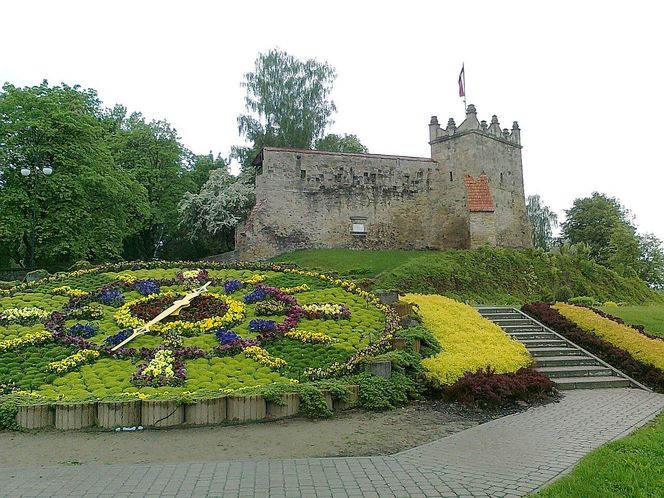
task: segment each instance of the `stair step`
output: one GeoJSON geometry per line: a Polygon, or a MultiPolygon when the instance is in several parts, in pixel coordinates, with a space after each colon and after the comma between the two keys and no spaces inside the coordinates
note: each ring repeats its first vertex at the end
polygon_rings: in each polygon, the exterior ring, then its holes
{"type": "Polygon", "coordinates": [[[594,365],[599,365],[599,362],[592,357],[586,356],[572,355],[574,356],[543,356],[535,357],[536,368],[554,366],[571,366],[594,365]]]}
{"type": "Polygon", "coordinates": [[[599,365],[583,365],[579,366],[563,366],[541,367],[536,370],[547,375],[553,379],[568,377],[579,377],[602,376],[612,376],[614,372],[610,368],[599,365]]]}
{"type": "Polygon", "coordinates": [[[513,313],[481,313],[483,317],[491,320],[512,319],[524,319],[523,315],[519,313],[511,312],[513,313]]]}
{"type": "Polygon", "coordinates": [[[496,324],[502,327],[507,326],[533,326],[533,322],[529,319],[525,318],[507,318],[503,319],[497,319],[493,320],[496,324]]]}
{"type": "Polygon", "coordinates": [[[512,308],[494,307],[485,307],[483,308],[478,308],[478,311],[482,314],[490,314],[499,313],[514,312],[512,308]]]}
{"type": "Polygon", "coordinates": [[[536,332],[510,332],[507,334],[511,337],[520,341],[537,340],[545,340],[552,339],[561,340],[558,336],[549,332],[543,331],[536,332]]]}
{"type": "Polygon", "coordinates": [[[630,387],[630,381],[621,377],[613,376],[585,376],[583,377],[574,377],[556,378],[554,381],[558,389],[565,390],[571,389],[594,388],[630,387]]]}
{"type": "Polygon", "coordinates": [[[569,346],[567,342],[554,336],[550,338],[526,339],[519,339],[528,349],[532,348],[553,347],[560,348],[569,346]]]}
{"type": "Polygon", "coordinates": [[[541,327],[536,325],[526,325],[528,326],[520,325],[499,325],[503,329],[508,332],[530,332],[541,331],[545,330],[541,327]]]}
{"type": "Polygon", "coordinates": [[[582,356],[585,354],[583,352],[577,349],[570,347],[533,347],[527,349],[534,357],[543,356],[547,357],[554,356],[582,356]]]}

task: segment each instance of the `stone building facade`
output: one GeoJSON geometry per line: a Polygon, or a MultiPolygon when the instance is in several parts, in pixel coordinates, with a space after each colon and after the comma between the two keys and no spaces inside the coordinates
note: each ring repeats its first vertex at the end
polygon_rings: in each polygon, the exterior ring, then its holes
{"type": "Polygon", "coordinates": [[[236,254],[241,259],[264,259],[290,250],[306,248],[410,249],[472,248],[485,245],[524,248],[531,246],[530,230],[526,215],[519,126],[515,121],[511,130],[501,128],[495,115],[490,124],[477,120],[475,107],[469,104],[465,120],[457,127],[452,118],[444,129],[433,116],[429,126],[430,158],[372,154],[355,154],[265,147],[254,162],[256,169],[256,204],[249,216],[236,230],[236,254]]]}

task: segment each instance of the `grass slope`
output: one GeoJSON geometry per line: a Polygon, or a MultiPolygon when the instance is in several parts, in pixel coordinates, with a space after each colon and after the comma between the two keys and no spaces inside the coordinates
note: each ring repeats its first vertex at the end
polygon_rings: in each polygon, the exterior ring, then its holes
{"type": "Polygon", "coordinates": [[[614,497],[647,498],[661,497],[664,489],[664,415],[660,415],[652,424],[638,430],[626,438],[610,443],[592,452],[580,461],[573,471],[559,480],[549,487],[534,496],[538,498],[610,498],[614,497]]]}
{"type": "Polygon", "coordinates": [[[419,251],[382,251],[331,249],[295,251],[275,257],[274,261],[293,262],[303,267],[331,270],[354,278],[373,278],[375,289],[398,289],[403,292],[444,295],[466,302],[480,304],[516,304],[536,300],[553,300],[563,288],[568,287],[572,296],[590,296],[600,301],[612,300],[632,303],[663,302],[662,296],[652,291],[640,280],[622,278],[612,271],[590,261],[566,255],[554,255],[535,250],[523,251],[502,248],[498,249],[484,248],[475,250],[419,251]]]}
{"type": "Polygon", "coordinates": [[[650,304],[652,305],[640,306],[633,305],[617,307],[613,306],[603,307],[598,308],[604,312],[622,319],[627,323],[635,325],[643,325],[648,333],[664,337],[664,304],[650,304]]]}

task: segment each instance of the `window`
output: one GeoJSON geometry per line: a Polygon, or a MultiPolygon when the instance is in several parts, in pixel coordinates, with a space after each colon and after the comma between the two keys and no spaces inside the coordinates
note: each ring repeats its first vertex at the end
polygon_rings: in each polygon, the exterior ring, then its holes
{"type": "Polygon", "coordinates": [[[451,171],[449,172],[450,182],[454,181],[453,180],[453,172],[451,171]]]}
{"type": "Polygon", "coordinates": [[[300,170],[300,179],[302,180],[306,179],[306,170],[300,170]]]}
{"type": "Polygon", "coordinates": [[[351,234],[356,235],[366,235],[367,231],[367,217],[351,217],[351,234]]]}
{"type": "Polygon", "coordinates": [[[504,178],[504,176],[502,172],[500,174],[500,182],[502,185],[504,178]]]}
{"type": "Polygon", "coordinates": [[[423,178],[423,173],[422,171],[418,171],[417,174],[417,179],[419,180],[423,178]]]}

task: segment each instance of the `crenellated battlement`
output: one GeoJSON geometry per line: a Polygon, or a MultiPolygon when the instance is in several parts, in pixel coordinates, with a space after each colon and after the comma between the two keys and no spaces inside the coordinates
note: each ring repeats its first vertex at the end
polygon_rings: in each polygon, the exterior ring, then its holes
{"type": "Polygon", "coordinates": [[[492,138],[520,148],[521,147],[520,136],[520,129],[517,121],[514,121],[511,130],[507,128],[501,129],[500,124],[496,115],[492,116],[490,124],[485,120],[479,121],[477,117],[476,107],[470,103],[467,107],[465,120],[457,127],[453,118],[449,118],[446,129],[441,127],[436,116],[432,116],[429,126],[430,136],[430,143],[446,141],[463,134],[470,133],[480,133],[492,138]]]}

